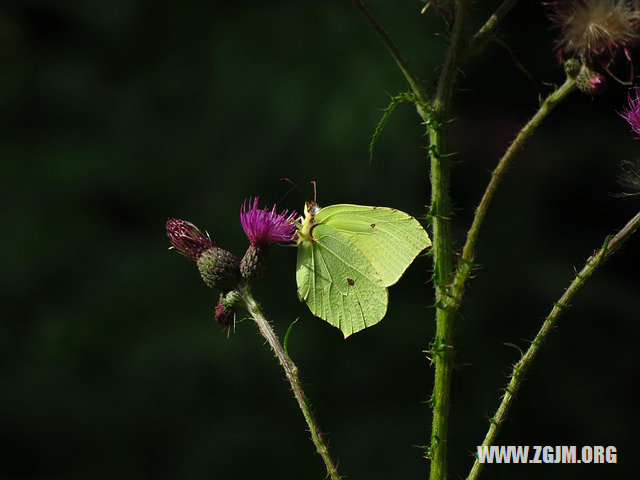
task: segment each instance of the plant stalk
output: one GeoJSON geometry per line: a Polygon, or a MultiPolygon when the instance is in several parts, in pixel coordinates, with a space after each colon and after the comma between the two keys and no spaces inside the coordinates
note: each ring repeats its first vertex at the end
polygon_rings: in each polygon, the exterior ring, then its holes
{"type": "Polygon", "coordinates": [[[436,333],[430,352],[435,363],[435,376],[433,393],[431,399],[433,410],[432,433],[427,455],[431,460],[429,480],[447,480],[447,451],[451,377],[454,363],[453,334],[454,311],[445,306],[452,277],[453,257],[451,230],[452,205],[449,192],[450,174],[450,160],[447,153],[445,125],[447,121],[454,83],[459,49],[462,45],[463,31],[466,19],[467,0],[457,0],[455,18],[451,33],[449,46],[438,83],[436,94],[426,115],[419,110],[425,122],[430,141],[429,151],[430,155],[431,204],[430,215],[432,219],[435,300],[436,312],[436,333]]]}
{"type": "Polygon", "coordinates": [[[500,23],[517,2],[519,0],[504,0],[498,8],[489,18],[476,34],[472,36],[468,46],[472,49],[480,48],[484,45],[500,23]]]}
{"type": "Polygon", "coordinates": [[[258,326],[260,332],[269,344],[276,356],[285,373],[286,377],[290,384],[291,388],[309,428],[310,435],[318,453],[324,461],[328,477],[332,480],[340,480],[337,467],[331,457],[323,436],[311,409],[309,402],[304,392],[300,381],[297,367],[285,351],[276,334],[262,312],[259,305],[246,287],[241,292],[241,296],[244,306],[258,326]]]}
{"type": "MultiPolygon", "coordinates": [[[[628,239],[640,226],[640,213],[637,213],[615,236],[606,238],[602,247],[590,257],[549,313],[528,349],[514,366],[500,404],[494,416],[490,421],[490,426],[481,447],[488,448],[493,444],[518,391],[522,385],[524,377],[562,313],[568,308],[572,299],[585,283],[602,264],[625,243],[628,239]]],[[[477,480],[484,465],[476,459],[466,480],[477,480]]]]}

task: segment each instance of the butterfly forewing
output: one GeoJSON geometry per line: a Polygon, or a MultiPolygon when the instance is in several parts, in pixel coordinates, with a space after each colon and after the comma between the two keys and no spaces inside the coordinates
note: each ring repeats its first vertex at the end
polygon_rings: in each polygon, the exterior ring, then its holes
{"type": "Polygon", "coordinates": [[[404,272],[420,252],[432,244],[426,232],[415,218],[399,210],[383,207],[376,207],[346,204],[339,204],[322,208],[315,218],[316,222],[329,226],[337,231],[360,250],[377,272],[386,287],[397,282],[404,272]]]}

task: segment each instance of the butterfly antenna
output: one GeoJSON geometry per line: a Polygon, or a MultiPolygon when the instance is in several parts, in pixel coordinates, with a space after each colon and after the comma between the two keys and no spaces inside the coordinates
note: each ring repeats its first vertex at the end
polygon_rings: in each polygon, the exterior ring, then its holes
{"type": "Polygon", "coordinates": [[[313,190],[314,194],[313,199],[314,203],[317,203],[317,182],[314,180],[311,181],[311,182],[313,186],[313,190]]]}
{"type": "Polygon", "coordinates": [[[300,189],[301,183],[296,184],[290,179],[286,177],[281,178],[281,182],[287,183],[291,185],[291,187],[281,198],[277,203],[281,203],[293,190],[297,190],[300,191],[300,189]]]}

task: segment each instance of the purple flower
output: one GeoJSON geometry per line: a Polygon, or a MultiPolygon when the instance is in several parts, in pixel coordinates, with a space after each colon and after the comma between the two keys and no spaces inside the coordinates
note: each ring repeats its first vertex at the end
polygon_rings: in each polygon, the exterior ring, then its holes
{"type": "Polygon", "coordinates": [[[295,230],[294,219],[298,216],[295,211],[289,212],[287,209],[278,215],[275,204],[271,210],[267,208],[261,209],[258,208],[258,196],[254,199],[250,198],[245,200],[242,205],[240,217],[242,226],[252,246],[268,246],[277,242],[288,242],[292,240],[295,230]]]}
{"type": "Polygon", "coordinates": [[[173,248],[183,255],[193,260],[197,260],[203,252],[214,247],[214,245],[210,238],[201,232],[195,225],[190,222],[178,219],[169,219],[166,224],[166,232],[171,244],[171,248],[173,248]]]}
{"type": "Polygon", "coordinates": [[[631,128],[636,134],[640,135],[640,89],[636,88],[633,97],[630,93],[628,99],[628,107],[619,114],[630,124],[631,128]]]}

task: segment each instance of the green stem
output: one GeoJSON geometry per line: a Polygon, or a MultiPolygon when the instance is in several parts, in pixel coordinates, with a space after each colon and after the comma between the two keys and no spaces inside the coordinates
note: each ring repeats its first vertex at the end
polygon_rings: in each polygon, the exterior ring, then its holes
{"type": "Polygon", "coordinates": [[[331,457],[327,446],[312,411],[308,400],[304,392],[299,378],[298,369],[286,352],[268,321],[263,314],[259,306],[247,288],[241,291],[242,301],[246,309],[258,326],[260,332],[270,345],[284,371],[292,390],[309,428],[312,440],[318,453],[324,461],[328,476],[332,480],[340,480],[337,468],[331,457]]]}
{"type": "Polygon", "coordinates": [[[469,48],[476,49],[482,48],[502,20],[508,13],[518,0],[504,0],[498,8],[489,18],[476,34],[472,36],[471,40],[469,43],[469,48]]]}
{"type": "Polygon", "coordinates": [[[475,212],[472,224],[467,235],[461,258],[456,271],[447,305],[455,310],[459,308],[464,292],[466,281],[471,271],[475,255],[475,247],[479,232],[491,201],[512,160],[521,149],[526,141],[533,133],[552,110],[559,103],[576,88],[576,80],[568,77],[565,82],[545,99],[538,110],[517,135],[500,160],[492,174],[491,179],[475,212]]]}
{"type": "Polygon", "coordinates": [[[449,194],[449,179],[450,163],[446,154],[444,124],[447,118],[452,93],[458,54],[462,41],[462,34],[466,16],[467,0],[456,0],[456,17],[452,29],[448,51],[444,62],[433,102],[429,105],[426,94],[396,45],[384,28],[369,9],[363,0],[351,0],[377,34],[392,56],[408,82],[416,98],[417,111],[427,127],[430,143],[431,172],[430,176],[432,193],[430,214],[433,220],[433,244],[434,272],[433,276],[436,293],[436,336],[432,346],[433,360],[436,365],[434,389],[432,397],[433,415],[432,432],[428,455],[431,460],[430,480],[445,480],[447,469],[447,439],[451,376],[453,365],[452,331],[453,323],[452,312],[444,307],[448,295],[447,290],[452,277],[453,258],[450,221],[452,212],[451,202],[449,194]]]}
{"type": "MultiPolygon", "coordinates": [[[[552,330],[561,314],[568,308],[572,299],[584,284],[592,275],[611,255],[617,251],[640,226],[640,213],[637,213],[614,237],[607,237],[602,247],[588,259],[585,265],[562,295],[546,318],[537,334],[528,349],[514,366],[510,378],[500,405],[491,421],[490,426],[481,447],[488,447],[492,445],[512,404],[516,394],[522,385],[524,376],[539,352],[548,335],[552,330]]],[[[476,480],[484,466],[476,459],[467,480],[476,480]]]]}
{"type": "Polygon", "coordinates": [[[431,400],[433,411],[432,433],[428,453],[431,460],[430,473],[430,480],[445,480],[447,476],[447,445],[451,379],[454,361],[453,338],[453,322],[455,312],[446,307],[453,266],[451,227],[452,206],[449,192],[450,160],[447,154],[445,125],[447,120],[455,78],[458,51],[462,43],[463,30],[466,18],[467,0],[457,0],[456,5],[455,21],[452,28],[449,46],[429,115],[423,116],[430,139],[431,183],[431,214],[433,229],[433,249],[434,267],[433,278],[435,289],[436,321],[436,335],[431,349],[432,359],[435,363],[435,373],[434,388],[431,400]]]}

